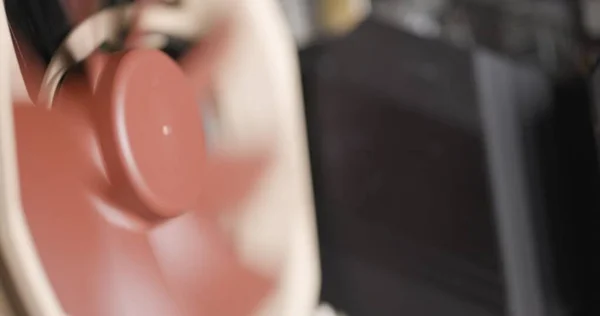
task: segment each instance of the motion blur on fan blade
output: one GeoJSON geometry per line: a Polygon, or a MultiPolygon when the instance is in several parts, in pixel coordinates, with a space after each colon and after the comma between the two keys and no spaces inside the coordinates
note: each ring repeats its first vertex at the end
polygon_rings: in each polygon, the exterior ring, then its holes
{"type": "MultiPolygon", "coordinates": [[[[266,275],[246,267],[236,255],[230,236],[222,230],[219,221],[221,214],[241,203],[254,189],[269,161],[269,151],[263,147],[243,155],[220,150],[206,150],[199,98],[207,96],[211,77],[221,53],[226,48],[228,21],[217,25],[206,38],[178,63],[159,50],[131,47],[116,53],[97,51],[84,62],[87,76],[72,69],[67,73],[51,104],[30,104],[16,99],[14,110],[18,160],[23,208],[44,268],[66,314],[92,316],[151,315],[251,315],[269,293],[277,273],[266,275]]],[[[21,67],[27,81],[39,82],[40,70],[33,67],[21,67]]],[[[23,60],[22,64],[36,65],[23,60]]]]}

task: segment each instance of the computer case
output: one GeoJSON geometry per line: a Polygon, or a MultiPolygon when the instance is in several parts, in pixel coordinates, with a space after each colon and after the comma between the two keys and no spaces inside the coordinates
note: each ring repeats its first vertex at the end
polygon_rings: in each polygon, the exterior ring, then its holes
{"type": "MultiPolygon", "coordinates": [[[[553,62],[543,58],[545,45],[538,43],[534,54],[498,42],[507,36],[484,25],[469,40],[460,42],[444,36],[447,25],[437,34],[418,33],[389,16],[390,8],[378,12],[376,5],[373,15],[344,37],[324,39],[301,51],[303,79],[321,251],[323,283],[322,298],[351,315],[401,315],[434,316],[509,315],[513,316],[588,315],[595,314],[595,256],[591,253],[597,237],[593,237],[593,211],[597,207],[598,173],[590,111],[589,80],[576,66],[579,54],[575,32],[560,39],[564,48],[553,62]]],[[[484,7],[493,19],[498,7],[484,7]]],[[[479,11],[466,20],[483,17],[479,11]]]]}

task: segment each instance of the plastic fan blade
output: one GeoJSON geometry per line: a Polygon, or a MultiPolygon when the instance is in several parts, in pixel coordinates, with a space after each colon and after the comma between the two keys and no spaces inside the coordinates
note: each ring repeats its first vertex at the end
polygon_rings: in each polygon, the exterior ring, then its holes
{"type": "Polygon", "coordinates": [[[81,22],[102,7],[99,0],[63,0],[62,2],[71,21],[75,25],[81,22]]]}
{"type": "Polygon", "coordinates": [[[219,59],[224,53],[227,48],[231,34],[232,26],[233,21],[228,17],[218,20],[205,37],[198,43],[189,49],[187,53],[180,59],[180,64],[193,86],[197,87],[199,97],[206,97],[207,91],[202,89],[211,88],[211,79],[219,64],[219,59]]]}

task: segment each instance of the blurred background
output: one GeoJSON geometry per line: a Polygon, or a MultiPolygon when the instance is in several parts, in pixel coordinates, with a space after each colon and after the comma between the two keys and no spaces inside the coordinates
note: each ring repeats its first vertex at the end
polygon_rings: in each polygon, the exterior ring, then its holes
{"type": "Polygon", "coordinates": [[[599,240],[595,233],[598,184],[595,131],[596,112],[594,100],[599,6],[597,1],[523,0],[325,0],[315,1],[281,0],[297,42],[301,64],[316,200],[323,275],[322,299],[351,315],[597,315],[597,256],[594,252],[599,240]]]}

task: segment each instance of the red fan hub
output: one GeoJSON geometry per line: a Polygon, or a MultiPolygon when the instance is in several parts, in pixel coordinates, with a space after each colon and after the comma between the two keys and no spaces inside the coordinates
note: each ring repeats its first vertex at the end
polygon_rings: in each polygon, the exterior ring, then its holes
{"type": "Polygon", "coordinates": [[[204,156],[204,137],[200,109],[194,91],[179,66],[171,59],[160,51],[150,50],[134,50],[110,56],[99,79],[95,94],[97,102],[94,113],[100,130],[100,136],[103,152],[107,158],[109,173],[113,182],[133,190],[140,199],[157,215],[164,217],[176,216],[183,210],[190,210],[196,205],[201,185],[201,169],[204,156]]]}

